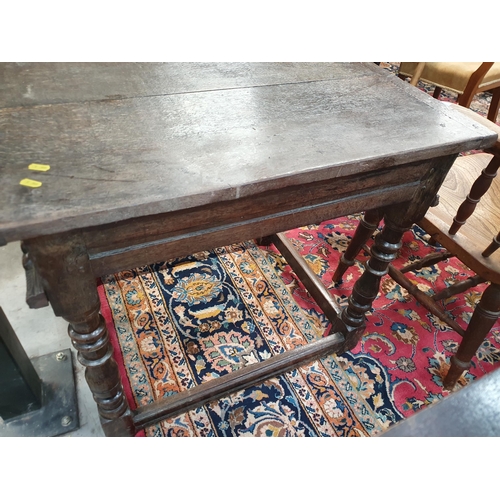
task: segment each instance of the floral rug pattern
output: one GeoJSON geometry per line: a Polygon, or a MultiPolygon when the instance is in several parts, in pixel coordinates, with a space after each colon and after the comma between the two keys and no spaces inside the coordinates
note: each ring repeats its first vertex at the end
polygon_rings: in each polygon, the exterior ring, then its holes
{"type": "MultiPolygon", "coordinates": [[[[133,400],[132,407],[143,405],[220,376],[321,337],[324,331],[301,310],[273,267],[274,258],[250,241],[240,245],[216,249],[166,263],[161,263],[103,278],[103,285],[111,317],[104,312],[112,336],[116,334],[133,400]]],[[[372,410],[363,393],[377,385],[377,394],[384,395],[388,414],[395,414],[382,379],[362,380],[367,367],[372,373],[380,372],[376,362],[359,368],[352,368],[332,357],[323,361],[317,361],[255,387],[238,393],[147,429],[146,436],[365,436],[383,429],[383,423],[372,410]],[[357,386],[367,386],[360,391],[357,386]]]]}
{"type": "MultiPolygon", "coordinates": [[[[447,396],[450,392],[443,389],[442,380],[448,369],[450,356],[455,352],[461,340],[460,335],[418,303],[408,292],[386,275],[381,281],[381,291],[367,317],[366,331],[359,345],[350,352],[337,357],[339,363],[354,369],[377,362],[382,368],[380,375],[388,388],[387,392],[394,406],[396,419],[408,417],[419,409],[447,396]]],[[[287,234],[301,254],[305,257],[328,287],[340,256],[349,243],[359,219],[358,214],[291,231],[287,234]]],[[[407,275],[422,290],[429,293],[470,277],[474,274],[455,257],[407,275]]],[[[497,322],[473,359],[471,369],[460,378],[455,390],[482,376],[500,365],[500,322],[497,322]]],[[[317,323],[326,329],[329,323],[280,255],[270,249],[270,254],[282,268],[281,277],[291,290],[296,301],[317,323]]],[[[403,244],[394,263],[399,268],[438,250],[427,243],[428,237],[417,225],[403,236],[403,244]]],[[[460,295],[446,299],[440,303],[460,325],[465,328],[480,297],[487,284],[481,284],[460,295]]],[[[340,306],[345,305],[356,280],[361,274],[368,255],[363,251],[354,265],[348,269],[342,282],[330,288],[340,306]]],[[[382,421],[385,415],[390,418],[384,405],[379,409],[374,401],[382,398],[374,391],[363,393],[373,410],[382,421]]],[[[373,374],[366,370],[367,378],[373,379],[373,374]]]]}
{"type": "MultiPolygon", "coordinates": [[[[116,336],[133,407],[162,398],[325,335],[330,329],[329,322],[275,247],[259,247],[252,241],[104,277],[103,309],[111,334],[116,336]]],[[[418,304],[412,296],[387,276],[382,279],[381,292],[367,318],[366,332],[360,344],[349,353],[330,356],[267,382],[148,428],[147,436],[365,436],[376,435],[402,419],[448,395],[441,385],[451,355],[458,347],[460,336],[418,304]]],[[[331,276],[356,227],[360,216],[354,215],[290,231],[286,234],[330,290],[340,306],[344,306],[368,256],[363,253],[338,286],[331,286],[331,276]]],[[[414,273],[412,279],[424,290],[447,285],[470,276],[472,272],[453,258],[414,273]]],[[[456,390],[497,367],[500,360],[500,328],[497,323],[482,345],[470,369],[459,381],[456,390]]],[[[401,266],[434,251],[420,228],[415,227],[405,235],[395,266],[401,266]]],[[[445,301],[446,309],[464,327],[484,288],[484,284],[445,301]]]]}

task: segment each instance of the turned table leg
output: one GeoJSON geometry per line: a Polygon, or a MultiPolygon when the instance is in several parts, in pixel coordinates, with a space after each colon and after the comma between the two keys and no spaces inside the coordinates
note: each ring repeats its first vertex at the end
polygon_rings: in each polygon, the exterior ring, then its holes
{"type": "MultiPolygon", "coordinates": [[[[363,335],[366,323],[365,314],[371,307],[379,291],[381,278],[387,273],[391,262],[395,259],[400,248],[403,235],[416,222],[421,220],[429,207],[435,200],[439,189],[455,159],[456,155],[434,159],[432,165],[423,177],[411,200],[407,202],[387,207],[384,211],[384,228],[377,235],[371,249],[371,256],[362,275],[355,284],[347,306],[333,322],[331,331],[344,334],[345,341],[341,353],[355,347],[363,335]]],[[[379,223],[380,212],[372,209],[369,213],[369,222],[360,231],[358,238],[361,242],[366,239],[372,226],[379,223]]]]}
{"type": "Polygon", "coordinates": [[[353,291],[348,301],[348,306],[343,309],[342,313],[332,326],[332,332],[340,331],[347,338],[342,351],[346,351],[354,348],[361,338],[365,329],[365,315],[369,310],[379,291],[381,278],[388,272],[389,265],[396,257],[398,251],[401,247],[402,236],[409,227],[402,227],[387,218],[381,232],[376,235],[371,251],[371,256],[365,265],[365,270],[354,286],[353,291]]]}
{"type": "Polygon", "coordinates": [[[69,322],[68,330],[73,345],[78,352],[78,360],[85,368],[85,377],[96,402],[104,432],[109,436],[134,436],[135,432],[131,412],[128,406],[120,379],[117,365],[112,356],[112,349],[105,323],[99,312],[100,304],[96,286],[96,281],[91,268],[86,248],[76,235],[66,234],[62,236],[38,238],[25,243],[29,248],[31,256],[42,280],[44,290],[56,315],[62,317],[69,322]]]}
{"type": "Polygon", "coordinates": [[[350,243],[345,251],[342,255],[334,274],[332,280],[335,283],[339,282],[342,278],[346,270],[354,264],[356,258],[365,244],[378,227],[382,219],[383,212],[382,209],[374,209],[372,210],[366,211],[363,217],[357,227],[354,235],[350,243]]]}

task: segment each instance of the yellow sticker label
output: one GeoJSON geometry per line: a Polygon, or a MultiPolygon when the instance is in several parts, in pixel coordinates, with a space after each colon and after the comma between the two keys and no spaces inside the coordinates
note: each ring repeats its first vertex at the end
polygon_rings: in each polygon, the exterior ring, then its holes
{"type": "Polygon", "coordinates": [[[33,188],[37,188],[41,186],[42,184],[42,182],[26,178],[20,181],[20,185],[21,185],[33,188]]]}
{"type": "Polygon", "coordinates": [[[32,163],[34,164],[30,164],[28,168],[31,170],[44,172],[49,170],[50,168],[50,166],[48,165],[40,164],[32,163]]]}

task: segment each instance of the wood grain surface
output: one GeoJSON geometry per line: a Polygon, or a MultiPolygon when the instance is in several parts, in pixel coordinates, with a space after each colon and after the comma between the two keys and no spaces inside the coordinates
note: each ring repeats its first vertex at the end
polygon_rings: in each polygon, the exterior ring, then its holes
{"type": "Polygon", "coordinates": [[[495,135],[372,64],[329,63],[225,64],[0,64],[0,239],[10,241],[202,206],[247,197],[272,190],[326,180],[450,154],[491,144],[495,135]],[[30,163],[48,164],[51,168],[46,173],[27,170],[30,163]],[[35,189],[18,184],[25,177],[42,182],[42,186],[35,189]]]}

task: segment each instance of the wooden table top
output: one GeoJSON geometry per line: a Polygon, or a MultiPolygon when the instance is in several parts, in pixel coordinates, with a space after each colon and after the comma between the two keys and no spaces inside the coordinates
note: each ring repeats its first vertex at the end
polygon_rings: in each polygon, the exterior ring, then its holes
{"type": "Polygon", "coordinates": [[[0,63],[0,243],[200,206],[235,199],[287,186],[346,176],[492,145],[496,135],[371,63],[167,63],[163,64],[105,63],[0,63]],[[32,188],[19,185],[24,177],[42,182],[42,187],[32,188]],[[31,163],[51,165],[48,172],[37,172],[27,169],[31,163]]]}

